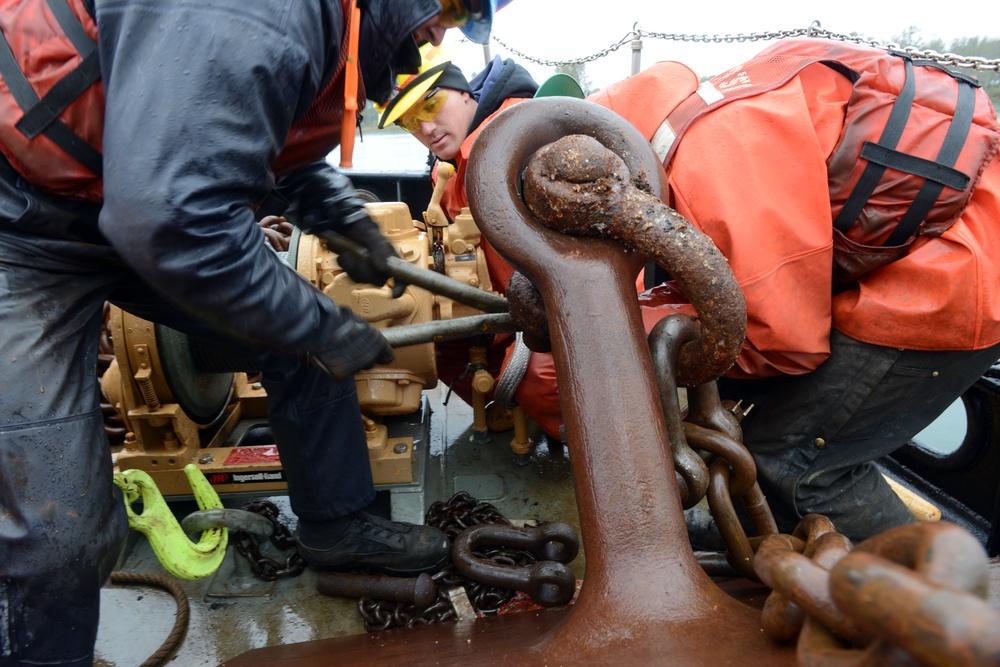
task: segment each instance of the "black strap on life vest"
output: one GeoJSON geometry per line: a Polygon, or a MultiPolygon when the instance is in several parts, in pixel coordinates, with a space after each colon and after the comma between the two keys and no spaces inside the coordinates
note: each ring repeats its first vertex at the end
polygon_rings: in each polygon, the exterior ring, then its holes
{"type": "Polygon", "coordinates": [[[82,57],[80,64],[71,72],[56,83],[43,98],[39,98],[16,61],[5,35],[0,46],[0,75],[7,84],[15,100],[24,112],[23,116],[15,125],[29,140],[42,133],[79,163],[98,176],[102,176],[102,155],[75,133],[59,119],[60,114],[81,94],[101,78],[97,44],[86,32],[82,24],[65,0],[45,0],[65,33],[82,57]]]}
{"type": "MultiPolygon", "coordinates": [[[[972,123],[975,105],[975,86],[968,78],[943,70],[958,81],[959,89],[956,109],[936,160],[928,160],[894,150],[906,126],[915,96],[914,63],[909,57],[901,56],[905,58],[905,79],[903,88],[896,100],[878,142],[865,141],[860,155],[868,164],[834,222],[834,227],[844,233],[854,224],[873,193],[887,168],[914,175],[926,180],[898,225],[883,245],[889,246],[902,244],[913,235],[930,210],[945,186],[958,190],[964,190],[971,180],[969,176],[953,168],[963,147],[972,123]]],[[[917,66],[938,66],[930,61],[916,61],[917,66]]]]}

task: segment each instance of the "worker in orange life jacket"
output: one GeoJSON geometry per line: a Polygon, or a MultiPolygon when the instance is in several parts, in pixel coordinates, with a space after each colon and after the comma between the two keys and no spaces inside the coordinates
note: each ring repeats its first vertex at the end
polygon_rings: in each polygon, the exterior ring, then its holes
{"type": "MultiPolygon", "coordinates": [[[[735,365],[719,383],[723,396],[755,406],[743,424],[745,443],[757,461],[758,477],[782,531],[789,533],[808,512],[828,515],[839,530],[856,541],[914,518],[883,478],[874,461],[900,447],[933,421],[1000,357],[1000,162],[996,157],[1000,131],[990,101],[970,76],[946,73],[935,64],[868,47],[818,40],[789,40],[776,43],[757,58],[700,84],[698,76],[683,64],[663,61],[588,98],[622,115],[643,133],[664,162],[669,186],[669,204],[712,238],[728,259],[747,301],[747,341],[735,365]]],[[[551,433],[562,421],[551,378],[528,373],[514,397],[551,433]]],[[[648,288],[639,298],[647,330],[668,313],[694,313],[679,289],[670,282],[648,288]]]]}
{"type": "MultiPolygon", "coordinates": [[[[447,182],[441,201],[442,208],[452,221],[468,204],[465,191],[466,166],[471,147],[479,133],[497,114],[535,95],[539,86],[523,67],[512,60],[496,57],[479,73],[470,80],[439,50],[425,48],[424,61],[418,74],[399,76],[396,93],[381,111],[379,128],[394,124],[406,130],[439,160],[453,163],[456,172],[447,182]]],[[[437,344],[437,364],[439,377],[467,402],[471,402],[471,374],[466,372],[469,361],[468,341],[455,341],[437,344]]],[[[512,269],[483,238],[481,242],[494,291],[505,292],[512,269]]],[[[513,339],[511,335],[497,335],[486,345],[487,369],[496,377],[499,373],[506,349],[513,339]]]]}
{"type": "Polygon", "coordinates": [[[0,194],[0,378],[0,664],[91,665],[101,589],[115,561],[127,526],[122,496],[112,482],[112,468],[94,378],[103,304],[109,300],[130,312],[256,359],[268,396],[270,418],[298,525],[299,551],[314,568],[366,567],[401,573],[434,569],[448,557],[448,543],[438,529],[391,522],[362,512],[375,496],[352,373],[394,357],[384,338],[366,322],[332,303],[267,247],[255,219],[276,211],[273,201],[287,202],[288,217],[307,233],[340,232],[368,248],[368,260],[345,255],[341,265],[358,281],[383,285],[392,248],[365,213],[348,180],[324,161],[339,143],[346,100],[385,102],[397,73],[417,71],[421,43],[440,43],[447,27],[459,27],[481,43],[488,37],[493,4],[478,2],[475,16],[463,0],[324,0],[320,2],[216,0],[194,3],[179,1],[28,0],[0,7],[0,194]],[[356,89],[346,86],[356,65],[356,89]]]}

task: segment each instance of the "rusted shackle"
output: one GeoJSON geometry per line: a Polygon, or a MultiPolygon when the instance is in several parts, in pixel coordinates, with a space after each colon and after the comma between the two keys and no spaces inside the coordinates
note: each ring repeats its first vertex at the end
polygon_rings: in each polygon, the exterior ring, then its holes
{"type": "Polygon", "coordinates": [[[667,269],[685,292],[698,314],[701,324],[701,336],[682,347],[678,358],[677,381],[680,386],[696,386],[715,379],[731,367],[742,348],[746,330],[746,307],[742,293],[726,259],[710,239],[682,216],[654,196],[637,188],[624,161],[595,138],[584,135],[569,135],[540,148],[529,161],[524,176],[523,193],[525,203],[543,224],[566,234],[614,239],[652,259],[667,269]]]}
{"type": "Polygon", "coordinates": [[[536,526],[517,527],[508,525],[484,524],[471,527],[460,533],[452,545],[452,561],[458,571],[468,579],[494,586],[526,592],[538,604],[544,606],[560,606],[568,603],[575,595],[576,577],[565,564],[573,560],[578,552],[578,540],[574,529],[566,523],[551,522],[536,526]],[[540,561],[523,567],[501,564],[479,559],[472,550],[488,545],[499,546],[528,551],[540,561]]]}

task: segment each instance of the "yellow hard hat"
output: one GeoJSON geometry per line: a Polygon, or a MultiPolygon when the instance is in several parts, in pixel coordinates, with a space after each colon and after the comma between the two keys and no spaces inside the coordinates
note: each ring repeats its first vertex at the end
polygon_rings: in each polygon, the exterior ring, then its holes
{"type": "MultiPolygon", "coordinates": [[[[394,122],[408,110],[430,90],[446,70],[457,68],[451,64],[449,57],[452,49],[427,43],[421,49],[422,62],[416,74],[398,75],[394,90],[394,94],[385,105],[376,104],[375,109],[380,113],[379,128],[381,129],[394,122]]],[[[466,81],[465,89],[470,90],[466,81]]],[[[448,77],[450,81],[455,77],[448,77]]]]}

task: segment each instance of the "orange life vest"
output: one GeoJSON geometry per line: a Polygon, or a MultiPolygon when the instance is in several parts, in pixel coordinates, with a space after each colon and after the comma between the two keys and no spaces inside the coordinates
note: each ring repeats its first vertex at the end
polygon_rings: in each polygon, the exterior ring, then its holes
{"type": "MultiPolygon", "coordinates": [[[[105,101],[97,45],[97,26],[81,0],[23,0],[0,5],[0,26],[4,39],[0,41],[0,150],[18,173],[40,190],[63,197],[102,202],[102,144],[105,101]]],[[[338,144],[345,97],[344,82],[349,47],[347,38],[353,0],[342,0],[346,24],[338,64],[330,81],[305,112],[291,127],[283,149],[272,166],[278,177],[323,158],[338,144]]],[[[363,82],[358,78],[358,108],[364,108],[365,95],[363,82]]]]}
{"type": "Polygon", "coordinates": [[[1000,147],[1000,129],[991,103],[974,78],[948,71],[931,61],[913,59],[905,54],[823,40],[784,40],[772,46],[747,63],[731,69],[703,84],[669,113],[660,153],[667,167],[685,129],[703,115],[726,103],[772,90],[784,84],[809,64],[820,62],[847,76],[854,84],[854,94],[847,107],[844,129],[837,147],[827,160],[831,205],[834,218],[834,284],[842,284],[905,255],[916,236],[943,234],[963,212],[980,177],[1000,147]]]}

